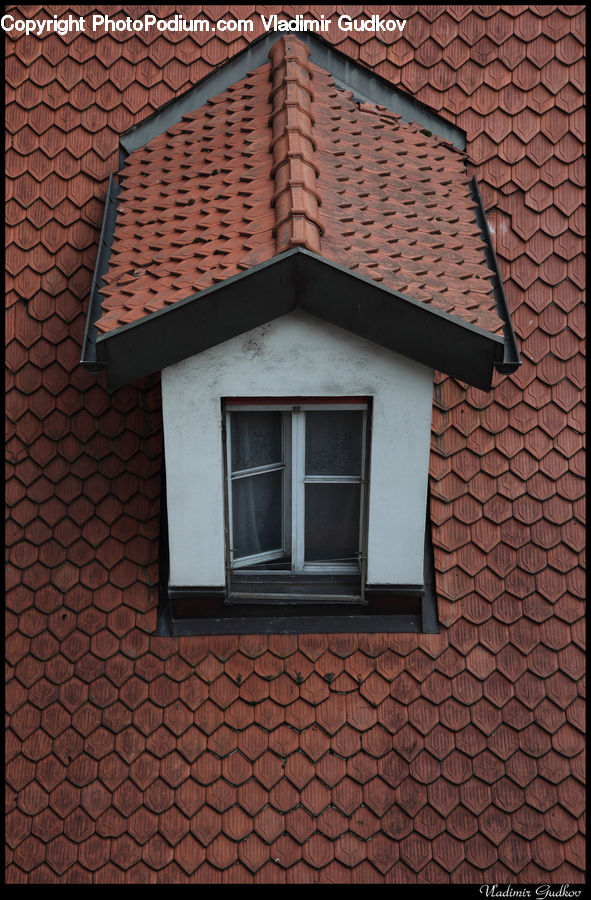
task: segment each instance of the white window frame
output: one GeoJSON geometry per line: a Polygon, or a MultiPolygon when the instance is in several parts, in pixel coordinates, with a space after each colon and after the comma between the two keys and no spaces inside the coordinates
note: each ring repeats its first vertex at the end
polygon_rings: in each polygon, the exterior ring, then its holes
{"type": "MultiPolygon", "coordinates": [[[[274,403],[268,400],[249,403],[226,403],[225,410],[226,444],[226,482],[230,568],[234,574],[251,574],[253,565],[269,562],[291,554],[291,567],[282,570],[297,575],[359,574],[363,569],[365,507],[367,494],[367,444],[368,402],[326,402],[274,403]],[[357,563],[337,562],[305,562],[304,555],[305,517],[305,485],[315,483],[352,483],[360,485],[359,542],[357,563]],[[231,482],[250,475],[280,470],[284,471],[282,513],[283,548],[234,560],[231,482]],[[323,475],[305,475],[305,413],[309,411],[363,411],[361,476],[323,475]],[[281,462],[231,473],[231,412],[273,411],[282,413],[283,458],[281,462]]],[[[256,569],[257,575],[277,575],[279,569],[256,569]]]]}

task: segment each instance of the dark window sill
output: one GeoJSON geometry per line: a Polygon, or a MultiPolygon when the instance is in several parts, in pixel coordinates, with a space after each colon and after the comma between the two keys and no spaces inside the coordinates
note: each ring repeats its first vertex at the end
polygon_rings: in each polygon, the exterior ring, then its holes
{"type": "Polygon", "coordinates": [[[272,634],[357,633],[421,633],[421,617],[408,615],[372,616],[355,615],[325,616],[314,615],[294,617],[267,617],[211,619],[193,619],[171,620],[160,629],[160,621],[157,634],[168,636],[237,634],[272,634]]]}
{"type": "Polygon", "coordinates": [[[228,600],[224,588],[169,588],[166,604],[161,607],[157,634],[173,636],[196,634],[296,633],[391,632],[426,632],[435,633],[439,631],[434,612],[434,600],[426,586],[392,586],[368,587],[365,592],[365,602],[318,602],[292,599],[286,603],[276,600],[228,600]]]}

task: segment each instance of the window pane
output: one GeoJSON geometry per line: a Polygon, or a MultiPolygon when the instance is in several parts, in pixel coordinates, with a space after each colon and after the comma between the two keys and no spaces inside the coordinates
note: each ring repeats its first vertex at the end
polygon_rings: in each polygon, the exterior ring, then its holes
{"type": "Polygon", "coordinates": [[[306,475],[348,475],[361,476],[363,417],[363,411],[338,410],[336,411],[315,411],[306,413],[306,475]]]}
{"type": "Polygon", "coordinates": [[[231,463],[233,472],[274,463],[280,463],[282,459],[282,412],[265,411],[261,412],[231,412],[231,463]]]}
{"type": "Polygon", "coordinates": [[[282,470],[273,472],[236,479],[232,483],[232,509],[234,558],[282,549],[282,470]]]}
{"type": "Polygon", "coordinates": [[[360,498],[361,484],[307,484],[305,490],[305,561],[345,561],[352,563],[357,561],[359,548],[360,498]]]}

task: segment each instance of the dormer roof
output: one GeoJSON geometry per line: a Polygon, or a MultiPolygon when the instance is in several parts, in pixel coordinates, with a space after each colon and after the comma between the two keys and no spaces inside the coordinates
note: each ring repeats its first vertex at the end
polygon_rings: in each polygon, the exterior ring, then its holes
{"type": "Polygon", "coordinates": [[[298,307],[479,387],[489,389],[494,365],[507,371],[518,364],[517,350],[477,188],[468,175],[466,153],[447,134],[441,137],[418,121],[344,88],[332,72],[314,62],[308,43],[290,35],[272,43],[267,60],[130,152],[110,189],[103,231],[104,252],[97,262],[96,295],[89,311],[89,342],[99,364],[107,364],[112,387],[159,369],[298,307]]]}

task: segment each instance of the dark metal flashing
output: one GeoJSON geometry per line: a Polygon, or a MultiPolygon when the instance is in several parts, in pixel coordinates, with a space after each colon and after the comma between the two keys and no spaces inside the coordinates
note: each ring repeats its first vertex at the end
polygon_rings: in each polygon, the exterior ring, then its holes
{"type": "Polygon", "coordinates": [[[295,618],[287,618],[279,616],[225,619],[195,619],[171,620],[168,631],[162,633],[168,636],[211,635],[232,634],[263,634],[370,633],[413,633],[420,632],[420,615],[400,614],[372,616],[356,615],[303,616],[295,618]]]}
{"type": "Polygon", "coordinates": [[[157,623],[156,634],[165,634],[168,626],[168,615],[167,604],[162,602],[163,598],[167,597],[170,563],[168,517],[167,502],[166,457],[166,450],[163,441],[160,465],[160,501],[158,547],[158,564],[159,568],[158,581],[158,589],[159,601],[157,615],[157,623]]]}
{"type": "Polygon", "coordinates": [[[118,203],[117,198],[121,188],[110,171],[103,218],[91,288],[82,347],[80,363],[86,367],[92,374],[99,374],[107,365],[106,361],[100,361],[97,357],[97,335],[96,322],[100,317],[101,313],[102,299],[100,292],[102,278],[107,273],[110,258],[118,203]]]}
{"type": "Polygon", "coordinates": [[[175,619],[192,618],[197,610],[201,619],[269,616],[272,607],[275,618],[279,616],[290,618],[310,614],[342,614],[345,610],[347,615],[358,614],[390,614],[394,610],[398,613],[420,613],[424,589],[422,585],[370,585],[365,588],[366,601],[336,598],[319,600],[314,596],[297,598],[290,596],[263,596],[264,592],[254,597],[238,592],[230,594],[227,587],[213,586],[168,587],[168,596],[171,606],[171,613],[175,619]]]}
{"type": "Polygon", "coordinates": [[[299,308],[372,342],[487,391],[491,385],[493,366],[503,360],[504,343],[502,338],[382,285],[302,248],[295,248],[264,263],[132,323],[98,336],[96,344],[98,361],[108,364],[108,385],[111,390],[155,372],[299,308]]]}
{"type": "Polygon", "coordinates": [[[197,634],[375,632],[423,632],[421,599],[424,590],[416,586],[392,585],[366,588],[367,603],[347,603],[283,602],[276,600],[266,603],[254,601],[236,602],[227,598],[227,590],[222,587],[209,587],[170,588],[161,598],[157,634],[171,636],[197,634]]]}
{"type": "MultiPolygon", "coordinates": [[[[352,91],[358,99],[380,105],[401,116],[404,121],[413,122],[428,131],[449,141],[462,151],[467,147],[465,132],[414,98],[394,86],[388,81],[353,61],[315,34],[307,32],[295,33],[310,49],[310,60],[334,75],[336,87],[352,91]]],[[[121,160],[179,122],[182,118],[248,75],[252,71],[268,61],[268,52],[283,33],[271,32],[253,41],[247,48],[221,65],[189,90],[165,104],[153,114],[123,134],[120,139],[121,160]]]]}
{"type": "Polygon", "coordinates": [[[506,297],[495,251],[492,241],[491,234],[475,175],[471,182],[472,196],[476,204],[477,220],[485,241],[486,255],[488,264],[493,273],[493,286],[498,315],[503,322],[504,342],[503,360],[495,365],[500,374],[509,374],[517,370],[521,364],[516,338],[506,297]]]}
{"type": "Polygon", "coordinates": [[[427,493],[426,516],[423,568],[424,591],[422,597],[421,616],[423,633],[440,633],[440,628],[437,611],[437,605],[436,584],[430,510],[430,493],[428,489],[427,493]]]}

